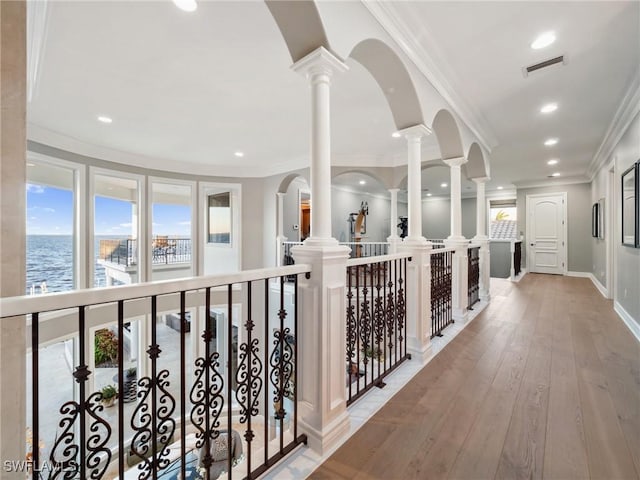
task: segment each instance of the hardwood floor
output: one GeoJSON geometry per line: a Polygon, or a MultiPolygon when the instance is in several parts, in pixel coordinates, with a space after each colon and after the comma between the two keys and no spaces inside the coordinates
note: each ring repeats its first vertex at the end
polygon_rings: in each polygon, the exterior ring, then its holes
{"type": "Polygon", "coordinates": [[[588,279],[545,275],[527,274],[519,284],[497,280],[492,282],[491,304],[350,439],[309,477],[315,479],[535,479],[640,479],[640,345],[613,311],[611,302],[604,299],[588,279]]]}

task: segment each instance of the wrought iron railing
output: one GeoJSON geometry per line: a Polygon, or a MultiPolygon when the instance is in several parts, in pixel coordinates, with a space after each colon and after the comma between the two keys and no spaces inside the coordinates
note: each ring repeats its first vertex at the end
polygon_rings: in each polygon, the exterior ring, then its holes
{"type": "Polygon", "coordinates": [[[468,309],[471,309],[474,304],[479,301],[479,290],[480,268],[480,246],[469,246],[468,251],[468,309]]]}
{"type": "Polygon", "coordinates": [[[453,323],[452,312],[452,269],[453,249],[446,249],[442,248],[431,252],[431,314],[432,332],[431,337],[438,336],[442,336],[441,332],[447,326],[453,323]]]}
{"type": "MultiPolygon", "coordinates": [[[[150,252],[152,264],[157,265],[169,264],[190,263],[192,256],[192,243],[190,238],[181,238],[159,236],[153,239],[150,252]]],[[[99,259],[113,263],[129,267],[137,265],[137,239],[107,239],[99,241],[99,259]]]]}
{"type": "Polygon", "coordinates": [[[350,254],[350,258],[374,257],[388,254],[389,246],[388,242],[340,242],[340,245],[348,246],[351,250],[350,254]]]}
{"type": "Polygon", "coordinates": [[[513,242],[513,252],[512,256],[513,268],[513,278],[517,277],[521,272],[522,248],[522,240],[517,240],[513,242]]]}
{"type": "Polygon", "coordinates": [[[407,352],[406,313],[406,279],[408,254],[386,255],[374,261],[370,259],[350,259],[347,264],[347,297],[346,312],[347,334],[346,359],[347,405],[351,404],[374,386],[384,387],[383,378],[411,356],[407,352]]]}
{"type": "MultiPolygon", "coordinates": [[[[389,250],[389,243],[385,242],[340,242],[340,245],[347,246],[351,249],[350,258],[374,257],[388,254],[389,250]]],[[[287,241],[283,243],[283,265],[291,265],[295,263],[292,255],[291,254],[291,247],[302,244],[302,242],[293,242],[287,241]]]]}
{"type": "Polygon", "coordinates": [[[30,426],[33,442],[31,479],[39,479],[43,467],[50,469],[49,478],[137,479],[199,478],[197,471],[204,468],[205,478],[216,478],[221,471],[230,472],[228,478],[256,478],[307,439],[298,433],[297,419],[298,351],[298,275],[310,272],[310,267],[302,265],[244,272],[235,275],[193,278],[169,283],[159,282],[88,292],[78,291],[45,296],[0,299],[2,318],[24,315],[30,328],[31,352],[31,379],[27,389],[31,391],[30,426]],[[116,392],[127,392],[124,360],[125,325],[134,321],[150,323],[139,330],[150,332],[145,353],[141,351],[133,405],[123,394],[117,394],[116,413],[108,413],[106,391],[92,388],[96,374],[91,358],[87,358],[96,325],[111,329],[117,341],[117,350],[114,354],[116,392]],[[74,370],[69,379],[78,384],[65,403],[50,410],[49,403],[60,396],[41,390],[40,385],[48,367],[42,360],[41,333],[46,336],[52,319],[59,325],[74,329],[78,347],[74,370]],[[159,335],[158,315],[171,310],[177,312],[179,333],[159,335]],[[43,415],[57,417],[57,430],[46,436],[43,415]],[[48,456],[38,448],[39,439],[47,445],[48,456]],[[285,284],[285,276],[295,275],[294,285],[285,284]],[[179,358],[172,369],[169,364],[172,353],[179,358]],[[45,413],[42,398],[48,397],[45,413]],[[105,321],[116,324],[108,328],[105,321]]]}
{"type": "Polygon", "coordinates": [[[428,241],[432,243],[432,248],[434,249],[445,248],[445,240],[443,239],[427,239],[428,241]]]}

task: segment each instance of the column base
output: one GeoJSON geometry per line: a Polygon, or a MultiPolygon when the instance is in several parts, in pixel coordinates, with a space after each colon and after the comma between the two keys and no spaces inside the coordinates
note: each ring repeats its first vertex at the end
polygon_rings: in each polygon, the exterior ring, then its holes
{"type": "Polygon", "coordinates": [[[421,364],[425,364],[432,356],[432,346],[430,341],[425,345],[418,345],[416,338],[408,338],[407,352],[411,355],[412,361],[416,360],[421,364]]]}
{"type": "Polygon", "coordinates": [[[339,246],[339,242],[334,238],[330,237],[326,238],[320,237],[315,237],[311,236],[304,241],[303,245],[307,247],[332,247],[339,246]]]}
{"type": "Polygon", "coordinates": [[[350,417],[346,409],[335,419],[320,430],[310,425],[302,418],[298,418],[298,425],[300,430],[307,435],[308,445],[313,451],[320,455],[323,455],[329,452],[341,443],[345,436],[349,434],[351,428],[350,417]]]}
{"type": "Polygon", "coordinates": [[[404,238],[402,242],[403,246],[423,246],[431,243],[427,241],[425,237],[419,236],[409,236],[404,238]]]}
{"type": "Polygon", "coordinates": [[[468,310],[466,309],[456,308],[452,309],[452,317],[455,322],[458,322],[463,325],[467,323],[469,315],[468,310]]]}
{"type": "Polygon", "coordinates": [[[466,246],[469,244],[469,240],[467,239],[463,236],[448,236],[444,241],[446,247],[459,247],[466,246]]]}

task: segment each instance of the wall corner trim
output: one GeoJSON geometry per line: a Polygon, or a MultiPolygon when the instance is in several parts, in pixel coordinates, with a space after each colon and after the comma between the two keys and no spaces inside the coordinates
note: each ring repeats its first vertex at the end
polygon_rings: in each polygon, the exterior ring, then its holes
{"type": "Polygon", "coordinates": [[[622,320],[635,337],[640,344],[640,325],[622,306],[618,301],[614,301],[614,310],[622,320]]]}

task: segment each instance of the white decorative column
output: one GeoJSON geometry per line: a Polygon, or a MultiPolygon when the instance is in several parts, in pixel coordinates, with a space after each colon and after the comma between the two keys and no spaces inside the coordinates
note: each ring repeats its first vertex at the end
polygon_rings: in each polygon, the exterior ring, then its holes
{"type": "Polygon", "coordinates": [[[350,430],[350,423],[346,408],[346,362],[345,358],[346,340],[346,264],[351,249],[341,245],[331,236],[330,131],[330,80],[332,73],[346,71],[347,66],[326,49],[320,47],[293,65],[293,70],[306,76],[311,86],[311,193],[312,205],[311,236],[300,246],[293,247],[291,251],[297,265],[304,264],[311,265],[312,271],[309,279],[301,275],[299,283],[299,353],[300,384],[298,393],[299,421],[300,430],[306,433],[310,447],[320,454],[326,453],[350,430]]]}
{"type": "Polygon", "coordinates": [[[430,292],[431,278],[430,255],[432,245],[422,235],[421,157],[421,138],[432,133],[426,126],[420,124],[400,131],[407,138],[408,148],[408,235],[399,246],[398,251],[411,253],[412,259],[407,265],[406,289],[407,293],[407,347],[412,356],[421,362],[426,361],[431,354],[431,325],[430,292]]]}
{"type": "Polygon", "coordinates": [[[456,248],[453,255],[452,276],[452,313],[453,319],[457,321],[466,322],[468,318],[468,240],[462,235],[461,192],[461,167],[467,160],[463,157],[448,159],[443,162],[450,167],[451,181],[450,179],[451,197],[451,233],[445,242],[446,246],[456,248]]]}
{"type": "Polygon", "coordinates": [[[293,70],[306,76],[311,86],[311,156],[310,174],[312,211],[311,220],[311,234],[306,242],[314,246],[334,245],[338,243],[331,235],[331,142],[330,119],[330,93],[331,77],[334,72],[344,72],[348,70],[348,66],[325,48],[321,47],[296,62],[292,67],[293,70]]]}
{"type": "Polygon", "coordinates": [[[401,239],[397,234],[398,211],[397,206],[397,196],[400,189],[395,188],[389,189],[390,195],[390,235],[387,239],[387,242],[389,242],[389,253],[397,253],[398,244],[400,243],[401,239]]]}
{"type": "Polygon", "coordinates": [[[282,266],[284,253],[283,242],[287,241],[287,237],[284,236],[284,198],[287,193],[280,192],[276,192],[276,216],[277,214],[276,223],[277,228],[276,243],[276,260],[275,265],[282,266]]]}
{"type": "Polygon", "coordinates": [[[489,238],[487,235],[487,224],[485,188],[485,183],[490,179],[487,177],[479,177],[473,179],[477,187],[476,204],[477,202],[476,215],[476,235],[473,239],[473,242],[480,245],[479,260],[479,268],[480,272],[479,283],[479,299],[487,302],[490,298],[490,247],[489,238]]]}
{"type": "MultiPolygon", "coordinates": [[[[0,78],[1,105],[0,160],[0,216],[2,223],[0,234],[0,297],[9,297],[25,294],[26,196],[26,71],[26,2],[2,1],[0,5],[0,78]]],[[[4,318],[0,323],[0,458],[0,478],[5,479],[25,479],[25,472],[8,472],[3,468],[5,461],[20,461],[25,459],[26,403],[25,381],[27,377],[26,362],[26,344],[27,340],[26,319],[22,316],[4,318]]]]}

